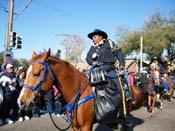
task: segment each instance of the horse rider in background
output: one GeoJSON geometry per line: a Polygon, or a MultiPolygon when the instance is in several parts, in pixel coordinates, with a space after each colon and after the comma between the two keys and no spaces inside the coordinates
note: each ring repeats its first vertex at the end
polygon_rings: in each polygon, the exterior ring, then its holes
{"type": "Polygon", "coordinates": [[[151,72],[154,77],[155,81],[156,84],[160,85],[160,74],[162,71],[162,67],[160,63],[159,64],[158,59],[159,58],[155,57],[153,59],[153,63],[152,61],[151,65],[150,69],[151,67],[151,72]]]}

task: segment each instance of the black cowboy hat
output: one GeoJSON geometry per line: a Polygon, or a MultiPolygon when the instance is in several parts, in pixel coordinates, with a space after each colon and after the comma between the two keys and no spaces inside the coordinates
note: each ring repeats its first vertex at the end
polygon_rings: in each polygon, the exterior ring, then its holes
{"type": "Polygon", "coordinates": [[[107,33],[99,29],[95,29],[95,30],[87,35],[91,40],[94,35],[99,35],[103,37],[105,39],[107,39],[108,35],[107,37],[107,33]]]}

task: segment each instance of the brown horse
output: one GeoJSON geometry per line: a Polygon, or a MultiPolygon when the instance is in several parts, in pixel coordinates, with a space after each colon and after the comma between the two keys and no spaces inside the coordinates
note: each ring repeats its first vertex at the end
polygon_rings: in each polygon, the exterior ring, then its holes
{"type": "Polygon", "coordinates": [[[148,93],[146,90],[146,92],[138,87],[135,86],[135,85],[131,85],[133,86],[130,86],[130,89],[132,100],[128,102],[128,113],[129,113],[134,110],[138,109],[142,106],[147,102],[147,97],[148,93]]]}
{"type": "Polygon", "coordinates": [[[159,77],[154,77],[156,76],[152,74],[151,73],[149,77],[148,90],[148,111],[150,112],[154,112],[155,106],[157,100],[157,96],[159,100],[160,98],[160,108],[159,106],[160,110],[162,107],[164,98],[163,97],[163,88],[164,90],[163,80],[159,77]]]}
{"type": "MultiPolygon", "coordinates": [[[[54,57],[50,55],[50,49],[44,53],[38,54],[34,52],[33,51],[32,57],[30,61],[30,65],[28,69],[24,87],[23,88],[18,99],[18,104],[21,110],[22,109],[28,109],[39,91],[47,91],[54,85],[59,88],[60,91],[66,102],[70,105],[69,107],[73,109],[67,109],[68,115],[68,117],[71,112],[72,118],[72,130],[76,130],[80,129],[83,131],[91,131],[94,121],[94,102],[92,98],[93,98],[93,91],[91,86],[90,86],[88,77],[82,72],[78,71],[74,66],[58,58],[54,57]],[[90,96],[89,100],[83,103],[79,104],[78,105],[79,101],[83,100],[86,96],[90,96]],[[74,104],[74,103],[76,103],[76,108],[74,104]]],[[[133,95],[135,102],[141,101],[143,100],[138,100],[136,99],[140,99],[142,95],[142,91],[136,88],[137,87],[132,87],[131,93],[133,93],[133,95]]],[[[134,107],[138,106],[134,106],[129,109],[134,111],[134,107]]],[[[137,103],[134,104],[137,105],[137,103]]]]}
{"type": "Polygon", "coordinates": [[[153,76],[150,75],[149,77],[148,90],[148,111],[150,112],[154,112],[155,105],[157,98],[158,90],[155,86],[153,76]]]}

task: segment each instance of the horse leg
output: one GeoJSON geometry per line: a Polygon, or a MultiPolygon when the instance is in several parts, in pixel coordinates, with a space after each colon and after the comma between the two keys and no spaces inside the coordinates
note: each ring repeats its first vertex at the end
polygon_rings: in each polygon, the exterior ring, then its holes
{"type": "Polygon", "coordinates": [[[148,93],[148,112],[151,112],[151,97],[148,93]]]}
{"type": "Polygon", "coordinates": [[[153,98],[152,108],[152,112],[154,112],[156,100],[157,100],[157,95],[154,95],[153,98]]]}
{"type": "Polygon", "coordinates": [[[169,93],[170,97],[170,101],[174,100],[173,99],[173,95],[174,85],[170,85],[169,93]]]}
{"type": "Polygon", "coordinates": [[[73,127],[72,126],[71,131],[81,131],[79,130],[84,131],[92,131],[92,126],[85,125],[85,126],[79,128],[73,127]]]}
{"type": "Polygon", "coordinates": [[[163,99],[164,99],[162,95],[160,98],[160,109],[164,108],[163,107],[163,99]]]}
{"type": "Polygon", "coordinates": [[[92,127],[90,126],[83,126],[85,127],[81,127],[81,131],[92,131],[92,127]]]}
{"type": "Polygon", "coordinates": [[[73,126],[71,129],[71,131],[92,131],[93,125],[94,124],[92,124],[87,123],[83,125],[79,125],[77,128],[77,126],[73,126]]]}
{"type": "Polygon", "coordinates": [[[74,127],[73,128],[72,126],[71,131],[79,131],[81,129],[78,129],[74,127]]]}
{"type": "Polygon", "coordinates": [[[172,99],[174,99],[174,86],[173,84],[172,93],[172,99]]]}

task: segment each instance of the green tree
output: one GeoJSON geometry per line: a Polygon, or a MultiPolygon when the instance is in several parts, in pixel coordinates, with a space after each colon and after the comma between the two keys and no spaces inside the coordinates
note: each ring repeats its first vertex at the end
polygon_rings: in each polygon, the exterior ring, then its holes
{"type": "Polygon", "coordinates": [[[162,13],[158,12],[156,12],[152,15],[149,18],[144,24],[142,28],[138,30],[132,31],[130,31],[124,35],[122,35],[117,42],[120,43],[120,47],[121,45],[124,50],[124,53],[128,55],[129,54],[130,54],[134,51],[138,53],[139,53],[140,49],[140,37],[143,36],[143,51],[149,55],[151,57],[156,56],[160,57],[164,48],[169,48],[171,47],[171,43],[174,43],[175,39],[175,11],[171,11],[171,16],[169,17],[165,17],[162,13]]]}
{"type": "Polygon", "coordinates": [[[23,58],[21,59],[17,59],[15,57],[13,63],[14,67],[18,67],[21,66],[27,68],[28,68],[29,64],[28,66],[28,60],[23,58]]]}
{"type": "Polygon", "coordinates": [[[4,55],[1,53],[0,54],[0,64],[3,64],[4,55]]]}

